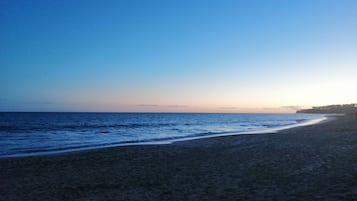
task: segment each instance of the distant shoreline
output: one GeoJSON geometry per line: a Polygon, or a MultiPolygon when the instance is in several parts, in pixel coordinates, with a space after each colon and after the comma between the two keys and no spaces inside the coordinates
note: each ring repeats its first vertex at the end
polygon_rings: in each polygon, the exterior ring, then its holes
{"type": "Polygon", "coordinates": [[[313,107],[310,109],[305,109],[297,110],[296,113],[318,114],[352,114],[357,113],[357,104],[344,104],[340,105],[336,105],[318,106],[313,107]]]}

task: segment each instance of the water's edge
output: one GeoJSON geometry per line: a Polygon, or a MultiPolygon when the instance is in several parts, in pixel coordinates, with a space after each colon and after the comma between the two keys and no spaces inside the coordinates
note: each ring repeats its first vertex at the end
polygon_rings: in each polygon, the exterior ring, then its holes
{"type": "Polygon", "coordinates": [[[18,154],[0,156],[0,159],[5,158],[31,157],[42,156],[54,155],[66,153],[70,153],[84,151],[100,149],[106,148],[117,147],[132,146],[155,145],[165,145],[172,144],[176,142],[188,141],[195,140],[210,138],[229,136],[241,135],[262,134],[273,133],[277,133],[280,131],[300,127],[323,123],[331,121],[337,118],[333,116],[329,116],[327,115],[317,119],[306,120],[295,124],[289,125],[280,126],[272,128],[267,128],[259,130],[251,131],[247,131],[232,133],[228,133],[208,135],[197,136],[174,139],[155,141],[140,142],[126,143],[120,143],[104,144],[96,146],[81,147],[77,148],[67,149],[63,149],[47,151],[43,151],[27,153],[16,153],[18,154]]]}

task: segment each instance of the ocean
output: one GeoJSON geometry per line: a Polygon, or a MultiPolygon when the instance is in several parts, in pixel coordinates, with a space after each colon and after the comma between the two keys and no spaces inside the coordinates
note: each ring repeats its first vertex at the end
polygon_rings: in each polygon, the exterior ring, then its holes
{"type": "Polygon", "coordinates": [[[242,114],[198,113],[0,113],[0,157],[8,157],[41,155],[97,148],[115,146],[149,144],[164,144],[182,140],[228,135],[270,132],[283,128],[298,126],[321,120],[326,117],[319,114],[242,114]]]}

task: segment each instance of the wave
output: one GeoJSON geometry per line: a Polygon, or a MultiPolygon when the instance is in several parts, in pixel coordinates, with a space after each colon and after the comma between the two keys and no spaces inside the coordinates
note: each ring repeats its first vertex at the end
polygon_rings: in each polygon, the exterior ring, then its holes
{"type": "Polygon", "coordinates": [[[60,126],[56,125],[38,126],[12,126],[14,125],[6,126],[0,126],[0,131],[8,132],[25,131],[30,131],[28,132],[37,131],[44,131],[49,130],[47,131],[56,130],[71,130],[92,129],[116,129],[114,128],[123,129],[129,129],[153,127],[168,127],[177,126],[177,124],[171,123],[160,123],[154,124],[146,123],[142,124],[134,123],[130,123],[128,124],[123,124],[101,125],[82,124],[78,125],[76,124],[70,125],[64,125],[60,126]]]}

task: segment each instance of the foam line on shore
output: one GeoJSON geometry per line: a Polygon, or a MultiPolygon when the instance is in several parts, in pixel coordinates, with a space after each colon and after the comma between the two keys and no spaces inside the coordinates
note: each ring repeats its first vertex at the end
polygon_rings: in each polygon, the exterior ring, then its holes
{"type": "Polygon", "coordinates": [[[317,124],[328,121],[328,120],[332,120],[331,117],[324,116],[324,117],[316,119],[313,119],[301,122],[296,124],[281,126],[273,128],[267,128],[259,130],[251,131],[246,131],[235,133],[230,133],[213,135],[201,136],[186,138],[185,138],[174,140],[172,142],[166,143],[168,144],[181,141],[185,141],[192,140],[217,137],[231,136],[238,135],[257,134],[277,133],[277,132],[288,129],[299,127],[312,125],[317,124]]]}

